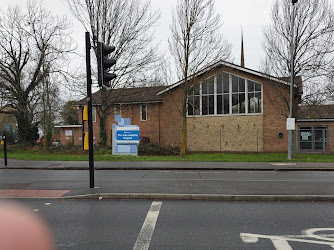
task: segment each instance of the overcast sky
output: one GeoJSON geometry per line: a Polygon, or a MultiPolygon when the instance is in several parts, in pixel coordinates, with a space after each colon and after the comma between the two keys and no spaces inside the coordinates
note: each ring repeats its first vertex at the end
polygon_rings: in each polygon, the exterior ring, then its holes
{"type": "MultiPolygon", "coordinates": [[[[255,70],[259,69],[260,62],[263,57],[262,46],[261,48],[263,26],[270,22],[270,11],[274,0],[216,0],[215,4],[218,12],[221,14],[221,20],[223,24],[222,31],[226,38],[233,45],[232,55],[236,64],[240,64],[241,25],[243,27],[245,56],[245,66],[255,70]]],[[[161,50],[168,50],[167,41],[170,34],[169,25],[171,21],[171,11],[176,5],[177,0],[151,0],[153,10],[161,10],[161,18],[155,32],[156,39],[160,42],[161,50]]],[[[56,15],[66,15],[73,24],[73,36],[78,43],[80,52],[84,54],[84,34],[85,30],[82,28],[81,24],[76,21],[61,0],[44,0],[45,7],[56,15]]],[[[25,0],[1,0],[1,11],[6,10],[8,5],[19,4],[24,8],[26,8],[25,0]]]]}

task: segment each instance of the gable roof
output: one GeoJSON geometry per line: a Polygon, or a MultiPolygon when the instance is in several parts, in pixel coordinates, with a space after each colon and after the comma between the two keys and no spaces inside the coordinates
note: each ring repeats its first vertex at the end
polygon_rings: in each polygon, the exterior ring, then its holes
{"type": "MultiPolygon", "coordinates": [[[[286,85],[290,86],[289,78],[279,78],[257,71],[247,68],[228,62],[221,60],[217,62],[216,62],[211,65],[204,68],[195,73],[194,77],[197,77],[204,74],[209,71],[215,68],[223,67],[224,66],[228,67],[247,73],[251,74],[270,80],[286,85]]],[[[170,90],[175,88],[182,84],[184,81],[183,79],[171,85],[158,93],[158,95],[164,94],[170,90]]],[[[193,77],[194,76],[189,76],[189,78],[193,77]]],[[[301,82],[301,78],[300,76],[300,80],[301,82]]]]}
{"type": "Polygon", "coordinates": [[[298,109],[296,116],[297,119],[300,120],[313,119],[317,120],[322,119],[334,119],[334,105],[305,105],[303,106],[299,106],[298,109]]]}
{"type": "MultiPolygon", "coordinates": [[[[155,103],[162,102],[162,97],[156,94],[166,88],[166,86],[155,86],[153,87],[148,87],[128,88],[120,89],[106,90],[110,91],[109,102],[116,104],[124,104],[155,103]]],[[[101,92],[100,90],[92,94],[93,105],[100,105],[102,101],[101,100],[101,92]]],[[[86,105],[87,101],[86,97],[76,103],[76,105],[81,106],[86,105]]]]}

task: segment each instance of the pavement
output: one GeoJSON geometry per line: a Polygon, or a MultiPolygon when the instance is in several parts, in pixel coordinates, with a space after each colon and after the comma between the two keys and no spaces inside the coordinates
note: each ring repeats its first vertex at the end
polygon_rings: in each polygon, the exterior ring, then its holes
{"type": "MultiPolygon", "coordinates": [[[[94,169],[99,170],[236,170],[240,171],[244,170],[259,171],[274,171],[272,170],[280,171],[334,171],[334,163],[304,162],[235,162],[190,162],[186,161],[182,162],[169,162],[147,161],[130,161],[124,162],[96,161],[94,164],[94,169]]],[[[4,166],[3,159],[0,159],[0,168],[13,169],[29,169],[52,170],[88,170],[89,166],[88,161],[34,161],[16,160],[8,159],[8,166],[4,166]]]]}
{"type": "Polygon", "coordinates": [[[8,159],[8,165],[4,166],[3,160],[0,159],[0,177],[2,176],[0,187],[0,198],[49,198],[72,199],[162,199],[185,200],[213,200],[236,201],[334,201],[334,163],[319,163],[303,162],[291,163],[247,162],[94,162],[96,183],[92,189],[88,187],[88,162],[68,161],[25,161],[8,159]],[[101,186],[97,189],[95,185],[101,186]]]}

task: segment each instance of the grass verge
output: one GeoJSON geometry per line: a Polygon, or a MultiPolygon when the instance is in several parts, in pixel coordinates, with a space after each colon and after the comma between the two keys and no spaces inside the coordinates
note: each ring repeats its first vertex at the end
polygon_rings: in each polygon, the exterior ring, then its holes
{"type": "MultiPolygon", "coordinates": [[[[94,160],[97,161],[184,161],[207,162],[287,162],[287,154],[281,153],[190,153],[184,158],[177,156],[140,156],[136,157],[132,156],[116,156],[111,154],[111,150],[99,149],[101,150],[95,150],[94,155],[94,160]]],[[[8,159],[28,160],[47,161],[88,161],[88,153],[81,150],[72,149],[52,150],[48,151],[41,148],[28,148],[23,149],[19,148],[8,148],[8,159]]],[[[292,162],[334,162],[334,155],[310,154],[298,154],[293,157],[292,162]]],[[[0,151],[0,157],[3,158],[3,148],[0,151]]]]}

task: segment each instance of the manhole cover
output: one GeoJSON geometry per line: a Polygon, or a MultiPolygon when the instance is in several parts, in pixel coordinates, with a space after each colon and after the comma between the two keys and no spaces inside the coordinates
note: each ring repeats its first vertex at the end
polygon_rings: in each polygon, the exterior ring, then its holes
{"type": "Polygon", "coordinates": [[[18,189],[26,187],[32,183],[13,183],[15,184],[10,184],[0,185],[0,189],[18,189]]]}

